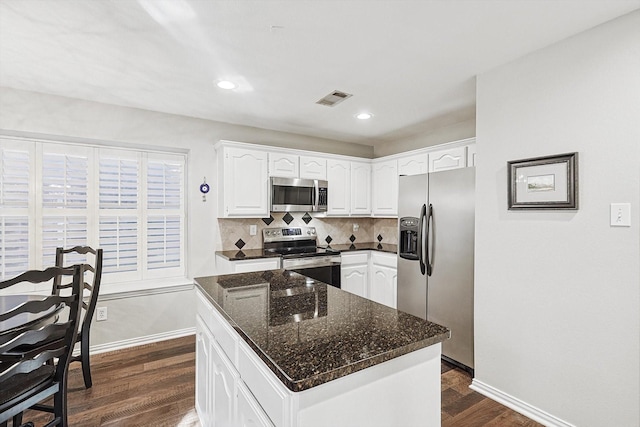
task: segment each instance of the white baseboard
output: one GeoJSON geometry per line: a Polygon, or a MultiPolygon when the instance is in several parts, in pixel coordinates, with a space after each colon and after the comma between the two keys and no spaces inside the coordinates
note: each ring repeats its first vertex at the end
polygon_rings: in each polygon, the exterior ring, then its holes
{"type": "Polygon", "coordinates": [[[487,397],[526,416],[531,419],[548,427],[575,427],[574,425],[566,422],[521,400],[516,398],[478,380],[473,378],[470,388],[487,397]]]}
{"type": "MultiPolygon", "coordinates": [[[[145,336],[129,339],[91,346],[90,349],[90,354],[96,354],[119,350],[166,340],[172,339],[195,334],[195,327],[194,327],[171,331],[145,336]]],[[[80,351],[77,348],[75,353],[80,351]]]]}

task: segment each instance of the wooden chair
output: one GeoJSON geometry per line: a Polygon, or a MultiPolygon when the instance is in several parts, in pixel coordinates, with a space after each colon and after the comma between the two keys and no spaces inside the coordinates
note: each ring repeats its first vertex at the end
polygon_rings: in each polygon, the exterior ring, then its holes
{"type": "Polygon", "coordinates": [[[22,413],[28,408],[54,413],[54,418],[46,426],[67,426],[67,377],[70,358],[77,337],[80,312],[81,289],[84,273],[82,264],[67,268],[51,267],[43,271],[37,270],[28,271],[12,279],[0,283],[0,290],[21,283],[40,283],[47,282],[60,276],[72,276],[71,292],[68,296],[52,295],[36,300],[30,300],[0,315],[0,322],[11,323],[10,327],[0,331],[0,426],[6,426],[9,419],[13,419],[13,426],[21,425],[22,413]],[[53,406],[46,406],[39,403],[53,395],[53,406]],[[25,319],[28,315],[32,319],[25,319]]]}
{"type": "MultiPolygon", "coordinates": [[[[77,262],[81,256],[85,259],[79,262],[84,262],[85,272],[89,271],[94,275],[90,284],[83,280],[83,292],[82,311],[84,315],[82,317],[79,335],[77,341],[81,344],[80,354],[71,358],[71,362],[81,362],[84,382],[86,388],[92,388],[92,380],[91,376],[89,351],[90,345],[90,329],[98,298],[101,280],[103,255],[103,249],[96,250],[88,246],[78,246],[68,249],[56,248],[56,267],[63,267],[71,263],[75,264],[76,262],[70,262],[66,257],[74,257],[77,262]],[[89,262],[87,254],[92,254],[93,258],[93,265],[89,262]]],[[[71,284],[62,284],[60,275],[54,281],[52,293],[56,295],[60,294],[61,290],[68,288],[71,284]]]]}

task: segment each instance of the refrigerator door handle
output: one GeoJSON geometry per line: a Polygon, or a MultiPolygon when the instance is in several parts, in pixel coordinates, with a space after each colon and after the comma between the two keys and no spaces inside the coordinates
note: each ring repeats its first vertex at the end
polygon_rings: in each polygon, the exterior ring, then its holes
{"type": "Polygon", "coordinates": [[[426,266],[424,261],[423,240],[425,233],[424,226],[426,214],[426,206],[427,205],[423,204],[420,215],[418,231],[417,239],[418,241],[417,249],[420,268],[421,274],[424,275],[426,270],[426,266]]]}
{"type": "Polygon", "coordinates": [[[427,220],[426,221],[427,226],[426,229],[425,250],[426,256],[426,267],[427,275],[430,276],[432,275],[433,267],[432,263],[433,249],[434,249],[431,244],[433,228],[433,205],[429,204],[427,220]]]}

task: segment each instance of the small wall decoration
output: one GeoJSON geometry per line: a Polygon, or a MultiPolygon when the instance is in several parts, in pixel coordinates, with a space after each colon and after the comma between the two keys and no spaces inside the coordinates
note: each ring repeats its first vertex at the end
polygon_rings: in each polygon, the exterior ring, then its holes
{"type": "Polygon", "coordinates": [[[202,196],[202,201],[205,202],[206,202],[206,194],[210,191],[210,187],[206,182],[206,177],[204,177],[203,182],[200,186],[200,191],[203,195],[202,196]]]}
{"type": "Polygon", "coordinates": [[[509,185],[508,200],[508,210],[517,210],[578,209],[578,152],[512,161],[508,161],[508,181],[509,185]]]}

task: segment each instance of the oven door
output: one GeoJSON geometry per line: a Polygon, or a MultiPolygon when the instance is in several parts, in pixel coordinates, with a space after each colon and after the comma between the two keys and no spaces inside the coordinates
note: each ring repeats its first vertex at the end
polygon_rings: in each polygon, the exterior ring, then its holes
{"type": "Polygon", "coordinates": [[[282,265],[282,269],[293,271],[316,280],[320,281],[332,286],[341,288],[340,275],[341,255],[332,255],[330,256],[318,256],[298,258],[283,258],[282,265]]]}

